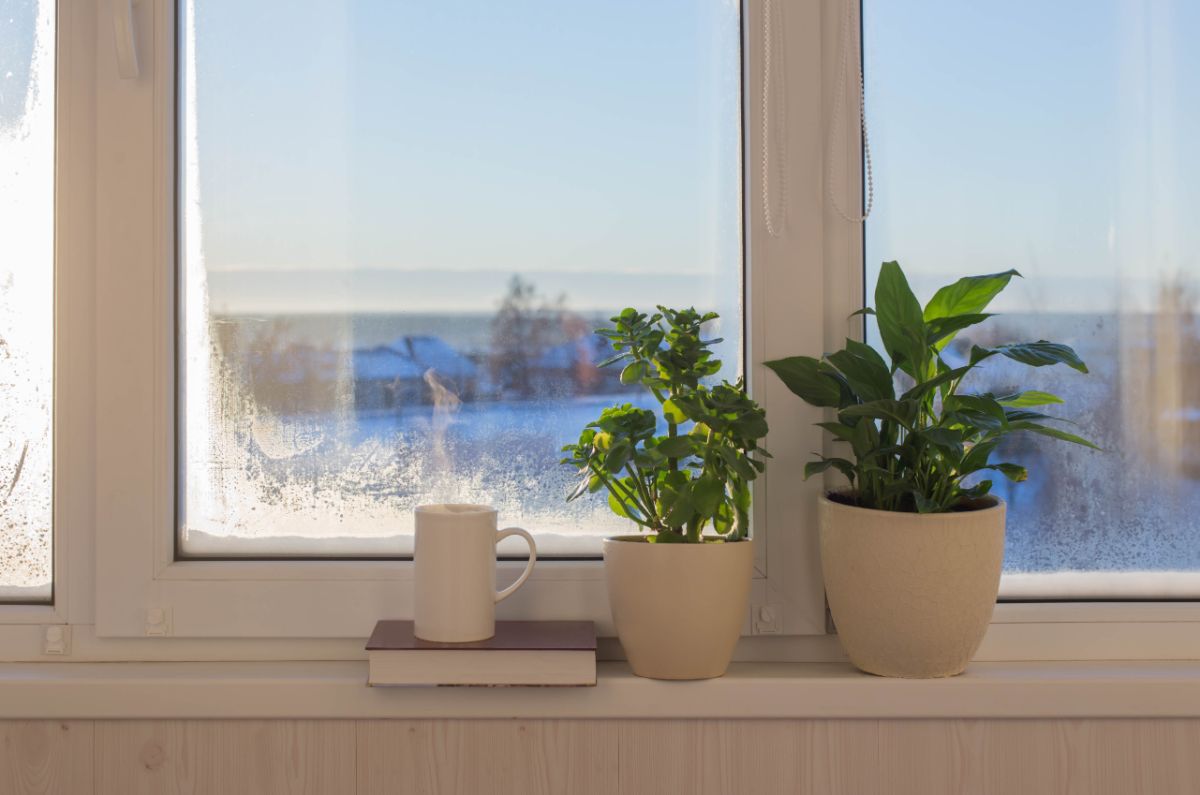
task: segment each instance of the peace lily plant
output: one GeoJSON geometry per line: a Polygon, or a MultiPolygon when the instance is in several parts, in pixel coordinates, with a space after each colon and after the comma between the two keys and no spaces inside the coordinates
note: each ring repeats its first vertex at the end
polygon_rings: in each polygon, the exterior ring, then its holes
{"type": "Polygon", "coordinates": [[[709,384],[722,368],[711,349],[720,339],[703,339],[702,330],[719,316],[690,309],[674,310],[661,306],[651,315],[629,308],[612,318],[613,327],[596,332],[609,340],[616,354],[601,366],[623,365],[621,383],[641,386],[657,406],[657,411],[627,403],[607,408],[583,430],[577,442],[565,447],[563,463],[576,469],[581,477],[569,500],[605,491],[611,510],[647,534],[606,539],[604,546],[606,578],[614,622],[634,673],[654,678],[691,679],[721,676],[729,663],[746,612],[753,564],[752,543],[748,537],[752,482],[764,471],[767,454],[757,443],[768,432],[764,412],[745,392],[742,381],[709,384]]]}
{"type": "Polygon", "coordinates": [[[868,345],[848,339],[844,349],[821,357],[797,356],[766,363],[796,395],[811,405],[833,410],[835,418],[819,423],[848,454],[820,457],[806,466],[805,478],[834,468],[848,479],[850,488],[826,495],[820,502],[822,565],[831,612],[851,661],[868,672],[902,676],[945,676],[961,672],[981,642],[997,596],[1003,555],[1004,503],[989,495],[994,473],[1018,482],[1028,478],[1024,466],[992,459],[1000,443],[1012,434],[1027,433],[1094,448],[1092,443],[1059,427],[1062,420],[1041,410],[1063,402],[1058,396],[1033,389],[1001,394],[969,391],[973,373],[998,356],[1033,367],[1064,365],[1085,374],[1088,367],[1069,346],[1044,340],[984,347],[973,344],[965,364],[947,362],[947,347],[959,332],[993,317],[984,310],[1018,272],[966,277],[939,289],[922,308],[897,262],[883,263],[875,292],[875,306],[856,313],[875,316],[886,358],[868,345]]]}

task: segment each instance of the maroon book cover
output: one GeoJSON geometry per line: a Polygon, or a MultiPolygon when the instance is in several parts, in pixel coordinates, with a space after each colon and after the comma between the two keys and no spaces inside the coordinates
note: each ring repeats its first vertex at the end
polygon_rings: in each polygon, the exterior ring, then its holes
{"type": "Polygon", "coordinates": [[[454,650],[494,650],[593,651],[597,648],[594,622],[586,621],[496,621],[496,635],[486,640],[463,643],[447,643],[428,641],[417,638],[414,633],[414,623],[409,620],[380,620],[377,624],[366,646],[367,651],[454,650]]]}

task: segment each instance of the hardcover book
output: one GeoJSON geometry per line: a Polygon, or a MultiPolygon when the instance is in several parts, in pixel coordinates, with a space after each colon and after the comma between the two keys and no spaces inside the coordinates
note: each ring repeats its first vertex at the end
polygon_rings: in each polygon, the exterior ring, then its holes
{"type": "Polygon", "coordinates": [[[596,684],[596,637],[593,623],[588,621],[496,621],[496,634],[487,640],[465,643],[442,643],[423,640],[415,637],[413,621],[385,620],[378,622],[366,646],[369,660],[369,685],[510,686],[592,686],[596,684]]]}

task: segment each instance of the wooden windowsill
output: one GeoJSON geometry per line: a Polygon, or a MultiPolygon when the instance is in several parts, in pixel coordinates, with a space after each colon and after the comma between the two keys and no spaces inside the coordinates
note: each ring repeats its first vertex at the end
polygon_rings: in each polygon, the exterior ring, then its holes
{"type": "Polygon", "coordinates": [[[0,664],[0,718],[747,718],[936,718],[1179,717],[1200,716],[1200,662],[1031,662],[975,663],[963,676],[942,680],[893,680],[864,675],[841,663],[736,663],[725,678],[698,682],[662,682],[635,678],[624,663],[601,663],[599,684],[593,688],[367,688],[364,662],[212,662],[206,663],[58,663],[0,664]]]}

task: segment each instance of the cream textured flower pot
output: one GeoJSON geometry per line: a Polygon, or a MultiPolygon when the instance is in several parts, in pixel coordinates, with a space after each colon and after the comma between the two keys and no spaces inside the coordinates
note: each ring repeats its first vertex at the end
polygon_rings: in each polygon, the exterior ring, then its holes
{"type": "Polygon", "coordinates": [[[683,680],[721,677],[727,669],[746,617],[753,569],[753,544],[749,540],[727,543],[681,544],[648,544],[643,536],[624,536],[604,540],[605,571],[611,610],[618,635],[634,673],[646,678],[683,680]]]}
{"type": "Polygon", "coordinates": [[[998,593],[1004,550],[1005,504],[995,499],[979,510],[926,515],[878,511],[850,506],[822,497],[819,506],[822,566],[830,610],[841,641],[852,663],[866,672],[886,676],[910,678],[948,677],[961,673],[979,647],[991,618],[998,593]]]}

